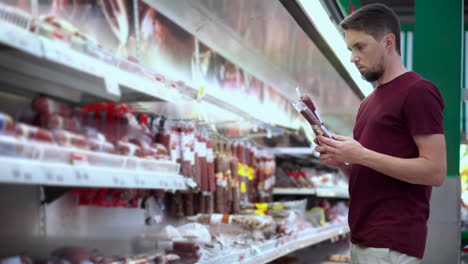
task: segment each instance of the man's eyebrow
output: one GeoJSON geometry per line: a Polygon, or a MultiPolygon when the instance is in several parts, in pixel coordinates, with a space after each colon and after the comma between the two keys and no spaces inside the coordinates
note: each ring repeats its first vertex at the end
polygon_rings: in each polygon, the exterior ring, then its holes
{"type": "Polygon", "coordinates": [[[351,50],[351,48],[353,48],[359,45],[363,45],[363,43],[361,42],[358,42],[354,43],[351,47],[350,49],[349,45],[348,48],[347,46],[348,50],[351,50]]]}

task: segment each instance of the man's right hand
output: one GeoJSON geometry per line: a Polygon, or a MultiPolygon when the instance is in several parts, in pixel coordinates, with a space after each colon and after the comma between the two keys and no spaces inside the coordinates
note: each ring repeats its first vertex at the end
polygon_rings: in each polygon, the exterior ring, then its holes
{"type": "MultiPolygon", "coordinates": [[[[329,167],[331,167],[341,169],[347,165],[343,162],[337,161],[337,160],[330,156],[330,154],[324,153],[320,153],[320,155],[319,159],[321,163],[329,167]]],[[[318,146],[317,148],[319,148],[318,146]]],[[[318,150],[317,152],[319,152],[318,150]]]]}
{"type": "Polygon", "coordinates": [[[347,165],[343,162],[338,161],[329,154],[327,154],[324,148],[318,144],[318,142],[317,138],[314,138],[314,142],[318,145],[314,150],[320,153],[320,158],[319,158],[321,163],[329,167],[337,168],[340,169],[345,167],[347,165]]]}

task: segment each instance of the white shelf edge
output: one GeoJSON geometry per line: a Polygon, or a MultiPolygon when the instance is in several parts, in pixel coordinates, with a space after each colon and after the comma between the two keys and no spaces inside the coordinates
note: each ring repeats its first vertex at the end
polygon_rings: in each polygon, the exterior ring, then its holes
{"type": "Polygon", "coordinates": [[[335,237],[349,233],[349,229],[348,225],[345,224],[341,225],[337,225],[313,229],[298,233],[291,236],[282,237],[278,239],[267,242],[261,245],[222,256],[201,262],[199,264],[231,263],[253,264],[266,263],[299,249],[314,245],[335,237]]]}
{"type": "Polygon", "coordinates": [[[316,189],[316,195],[319,197],[341,198],[345,198],[348,199],[349,197],[348,189],[347,188],[339,187],[319,187],[317,188],[316,189]]]}
{"type": "Polygon", "coordinates": [[[338,187],[329,187],[307,188],[283,188],[279,187],[273,189],[273,194],[276,195],[315,195],[319,197],[324,197],[324,198],[328,197],[333,198],[345,198],[345,199],[349,198],[348,188],[338,187]]]}
{"type": "Polygon", "coordinates": [[[280,257],[300,249],[317,244],[340,235],[343,235],[349,232],[349,228],[346,224],[332,227],[328,230],[318,232],[314,234],[310,234],[299,237],[297,239],[285,242],[284,245],[270,250],[266,253],[247,259],[244,263],[250,264],[267,263],[280,257]]]}
{"type": "Polygon", "coordinates": [[[270,148],[270,151],[274,154],[278,155],[282,154],[297,155],[314,155],[315,151],[313,148],[309,147],[278,147],[276,148],[270,148]]]}
{"type": "Polygon", "coordinates": [[[288,195],[314,195],[316,192],[315,188],[274,188],[273,190],[273,194],[288,195]]]}
{"type": "Polygon", "coordinates": [[[0,169],[3,173],[0,174],[0,183],[36,185],[65,186],[88,187],[136,188],[145,189],[187,190],[186,180],[183,176],[170,174],[158,173],[140,170],[122,169],[83,165],[77,166],[72,165],[15,158],[0,157],[0,169]]]}

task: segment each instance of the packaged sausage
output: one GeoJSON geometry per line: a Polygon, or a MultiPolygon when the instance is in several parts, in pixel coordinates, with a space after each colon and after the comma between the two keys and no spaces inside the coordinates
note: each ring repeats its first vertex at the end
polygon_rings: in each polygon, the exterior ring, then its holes
{"type": "Polygon", "coordinates": [[[143,157],[143,153],[140,147],[134,144],[121,140],[116,143],[116,150],[118,154],[125,156],[130,156],[143,157]]]}
{"type": "Polygon", "coordinates": [[[240,213],[240,197],[239,186],[238,165],[238,159],[234,156],[233,155],[230,161],[230,167],[232,175],[231,188],[233,199],[232,210],[233,214],[236,214],[240,213]]]}
{"type": "Polygon", "coordinates": [[[198,200],[198,204],[199,204],[198,208],[198,212],[202,214],[206,214],[208,213],[207,206],[208,208],[207,202],[208,204],[208,199],[205,197],[207,196],[202,193],[204,192],[199,192],[197,196],[198,200]]]}
{"type": "Polygon", "coordinates": [[[238,225],[250,230],[259,230],[272,227],[276,225],[274,220],[271,216],[267,215],[230,215],[216,214],[206,215],[201,214],[191,217],[186,217],[189,221],[201,223],[206,224],[227,224],[238,225]]]}
{"type": "Polygon", "coordinates": [[[155,257],[153,261],[154,261],[155,264],[179,264],[181,263],[181,259],[178,255],[172,254],[167,254],[169,255],[159,256],[155,257]]]}
{"type": "Polygon", "coordinates": [[[172,193],[171,205],[171,209],[170,209],[172,217],[176,218],[180,218],[184,216],[184,202],[182,193],[179,191],[178,191],[173,194],[172,193]]]}
{"type": "Polygon", "coordinates": [[[209,191],[209,181],[207,173],[207,146],[206,141],[204,137],[200,136],[200,141],[198,157],[199,159],[200,171],[199,178],[200,176],[201,189],[204,191],[209,191]]]}
{"type": "Polygon", "coordinates": [[[296,90],[300,100],[299,102],[293,103],[294,108],[301,113],[311,126],[316,136],[322,136],[332,138],[331,134],[325,127],[318,115],[314,104],[313,104],[312,100],[309,96],[305,95],[301,95],[298,87],[296,90]]]}
{"type": "Polygon", "coordinates": [[[215,212],[218,213],[224,213],[225,209],[225,188],[225,182],[224,178],[226,169],[226,162],[225,158],[222,154],[221,152],[220,145],[222,143],[218,143],[217,145],[215,157],[215,175],[216,181],[215,204],[215,212]]]}
{"type": "Polygon", "coordinates": [[[237,144],[236,145],[236,154],[238,161],[238,177],[240,196],[240,201],[244,203],[250,202],[248,200],[248,183],[246,173],[246,164],[247,160],[245,146],[243,143],[239,143],[237,144]]]}
{"type": "Polygon", "coordinates": [[[194,193],[188,193],[184,194],[184,199],[185,207],[184,205],[185,211],[185,215],[188,216],[192,216],[195,214],[194,205],[194,193]]]}
{"type": "Polygon", "coordinates": [[[73,147],[83,149],[89,149],[88,143],[85,137],[81,135],[70,132],[63,130],[57,130],[53,132],[53,133],[55,141],[58,145],[65,147],[73,147]]]}
{"type": "Polygon", "coordinates": [[[201,249],[197,242],[191,241],[186,241],[180,240],[182,241],[157,241],[156,246],[160,249],[172,251],[173,250],[183,252],[195,252],[201,249]]]}
{"type": "Polygon", "coordinates": [[[213,193],[214,192],[216,191],[216,184],[215,173],[214,160],[214,156],[212,142],[213,141],[209,140],[207,142],[207,165],[206,167],[207,171],[207,175],[209,188],[209,192],[213,193]]]}
{"type": "Polygon", "coordinates": [[[5,113],[0,112],[0,134],[12,134],[14,131],[14,124],[13,120],[11,116],[5,113]]]}
{"type": "Polygon", "coordinates": [[[99,152],[111,153],[112,154],[116,152],[115,146],[109,142],[105,140],[101,140],[96,138],[92,138],[88,139],[88,142],[90,150],[94,151],[99,152]]]}
{"type": "Polygon", "coordinates": [[[213,193],[209,193],[209,192],[205,195],[206,201],[207,199],[206,205],[207,203],[207,210],[206,210],[208,214],[213,214],[215,210],[215,199],[213,193]]]}
{"type": "Polygon", "coordinates": [[[48,114],[41,114],[39,118],[39,125],[43,128],[49,129],[50,130],[54,130],[58,129],[63,130],[67,130],[73,132],[78,132],[80,129],[80,125],[78,120],[74,118],[63,117],[57,114],[50,114],[46,113],[48,114]]]}
{"type": "Polygon", "coordinates": [[[71,117],[72,113],[71,108],[67,105],[54,100],[43,96],[40,96],[32,100],[32,109],[36,112],[42,114],[54,115],[55,114],[65,117],[71,117]]]}
{"type": "Polygon", "coordinates": [[[156,154],[155,158],[158,160],[170,160],[170,158],[169,153],[165,146],[159,143],[152,143],[151,146],[153,148],[156,150],[156,154]]]}
{"type": "Polygon", "coordinates": [[[199,252],[190,252],[178,251],[174,250],[170,251],[169,250],[165,252],[168,254],[172,254],[177,255],[183,259],[189,259],[193,261],[195,261],[191,263],[194,263],[198,261],[201,257],[201,253],[199,252]]]}
{"type": "Polygon", "coordinates": [[[47,131],[47,130],[28,125],[22,123],[18,123],[15,127],[15,137],[23,139],[35,140],[38,141],[47,142],[51,143],[54,142],[54,137],[51,132],[47,131]]]}

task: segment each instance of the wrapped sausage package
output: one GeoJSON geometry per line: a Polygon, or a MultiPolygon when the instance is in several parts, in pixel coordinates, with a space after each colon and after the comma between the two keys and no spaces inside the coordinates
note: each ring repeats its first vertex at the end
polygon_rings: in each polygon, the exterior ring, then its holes
{"type": "Polygon", "coordinates": [[[293,107],[299,112],[301,113],[311,126],[316,136],[322,136],[332,138],[331,134],[325,127],[318,114],[310,96],[301,94],[299,88],[296,88],[296,91],[300,99],[300,101],[293,103],[293,107]]]}

